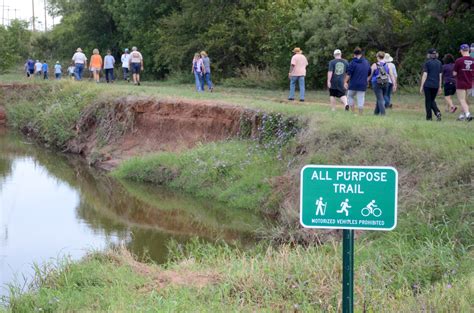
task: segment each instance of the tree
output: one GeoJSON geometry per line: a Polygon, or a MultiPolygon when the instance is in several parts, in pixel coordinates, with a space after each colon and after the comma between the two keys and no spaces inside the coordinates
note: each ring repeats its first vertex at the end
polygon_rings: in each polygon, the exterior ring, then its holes
{"type": "Polygon", "coordinates": [[[28,57],[31,33],[28,29],[28,25],[26,22],[18,20],[13,20],[10,25],[6,27],[0,26],[0,41],[3,43],[0,47],[0,54],[3,56],[0,59],[0,71],[4,71],[24,61],[28,57]]]}

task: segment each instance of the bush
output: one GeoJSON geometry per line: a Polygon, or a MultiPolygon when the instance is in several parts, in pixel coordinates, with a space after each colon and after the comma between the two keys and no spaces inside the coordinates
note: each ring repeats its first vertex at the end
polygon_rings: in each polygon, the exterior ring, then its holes
{"type": "Polygon", "coordinates": [[[231,87],[244,88],[252,88],[273,89],[278,88],[282,86],[282,80],[278,73],[269,68],[261,69],[255,66],[251,65],[251,66],[236,70],[236,77],[230,78],[225,79],[222,83],[223,86],[231,87]]]}

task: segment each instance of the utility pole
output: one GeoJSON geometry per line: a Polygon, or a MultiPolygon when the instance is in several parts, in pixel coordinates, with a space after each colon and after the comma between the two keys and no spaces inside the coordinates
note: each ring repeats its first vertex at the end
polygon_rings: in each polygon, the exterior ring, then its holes
{"type": "Polygon", "coordinates": [[[44,0],[44,16],[45,18],[44,22],[45,28],[45,32],[47,32],[47,0],[44,0]]]}
{"type": "Polygon", "coordinates": [[[34,4],[34,0],[32,0],[32,28],[34,33],[36,29],[35,26],[35,19],[34,4]]]}
{"type": "Polygon", "coordinates": [[[9,20],[8,15],[6,19],[5,18],[5,10],[7,10],[7,15],[10,7],[10,6],[4,4],[4,2],[6,1],[2,0],[2,6],[1,4],[2,10],[2,25],[5,26],[5,21],[8,25],[9,20]]]}

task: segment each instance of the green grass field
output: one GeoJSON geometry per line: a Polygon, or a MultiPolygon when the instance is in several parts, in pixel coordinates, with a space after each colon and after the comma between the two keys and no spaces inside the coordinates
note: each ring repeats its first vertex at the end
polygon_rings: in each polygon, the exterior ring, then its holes
{"type": "MultiPolygon", "coordinates": [[[[356,242],[355,312],[469,312],[474,305],[473,237],[474,213],[473,178],[474,170],[474,124],[455,121],[456,116],[445,113],[442,123],[424,121],[423,96],[403,92],[394,97],[395,108],[382,117],[372,116],[373,98],[370,90],[366,113],[362,117],[345,111],[330,112],[326,93],[310,91],[304,104],[285,102],[287,92],[251,89],[217,88],[215,93],[197,94],[192,86],[150,82],[137,87],[119,83],[113,85],[66,82],[38,82],[54,92],[40,95],[40,106],[27,97],[6,107],[11,126],[17,128],[32,122],[48,140],[56,144],[74,135],[67,131],[91,97],[113,98],[128,94],[147,95],[163,98],[184,98],[228,103],[296,117],[304,128],[285,145],[271,148],[248,139],[232,140],[201,145],[179,154],[163,153],[135,158],[123,164],[114,174],[125,179],[154,182],[227,204],[235,209],[250,210],[272,219],[272,225],[255,231],[261,242],[249,251],[219,243],[195,242],[184,247],[172,243],[170,262],[161,266],[146,263],[145,272],[123,251],[95,252],[80,262],[61,261],[43,269],[38,268],[34,288],[25,294],[13,287],[5,310],[16,312],[46,311],[171,312],[273,311],[336,312],[341,310],[341,249],[338,232],[303,230],[298,223],[299,170],[306,164],[391,165],[399,170],[399,212],[397,229],[390,232],[358,232],[356,242]],[[189,282],[160,283],[160,276],[171,273],[184,273],[189,282]],[[167,178],[167,170],[181,174],[167,178]],[[193,284],[193,277],[201,277],[203,282],[193,284]],[[53,132],[48,125],[60,127],[53,132]],[[191,166],[198,161],[199,167],[191,166]]],[[[12,81],[13,77],[2,77],[0,81],[12,81]]]]}

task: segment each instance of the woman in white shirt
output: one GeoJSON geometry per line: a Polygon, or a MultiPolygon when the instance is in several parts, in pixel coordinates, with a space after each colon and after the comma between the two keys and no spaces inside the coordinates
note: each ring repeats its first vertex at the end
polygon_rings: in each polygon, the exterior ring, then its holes
{"type": "Polygon", "coordinates": [[[201,56],[199,53],[195,53],[192,64],[192,74],[193,72],[195,79],[196,89],[199,93],[200,92],[204,91],[204,78],[203,74],[205,71],[201,56]]]}

